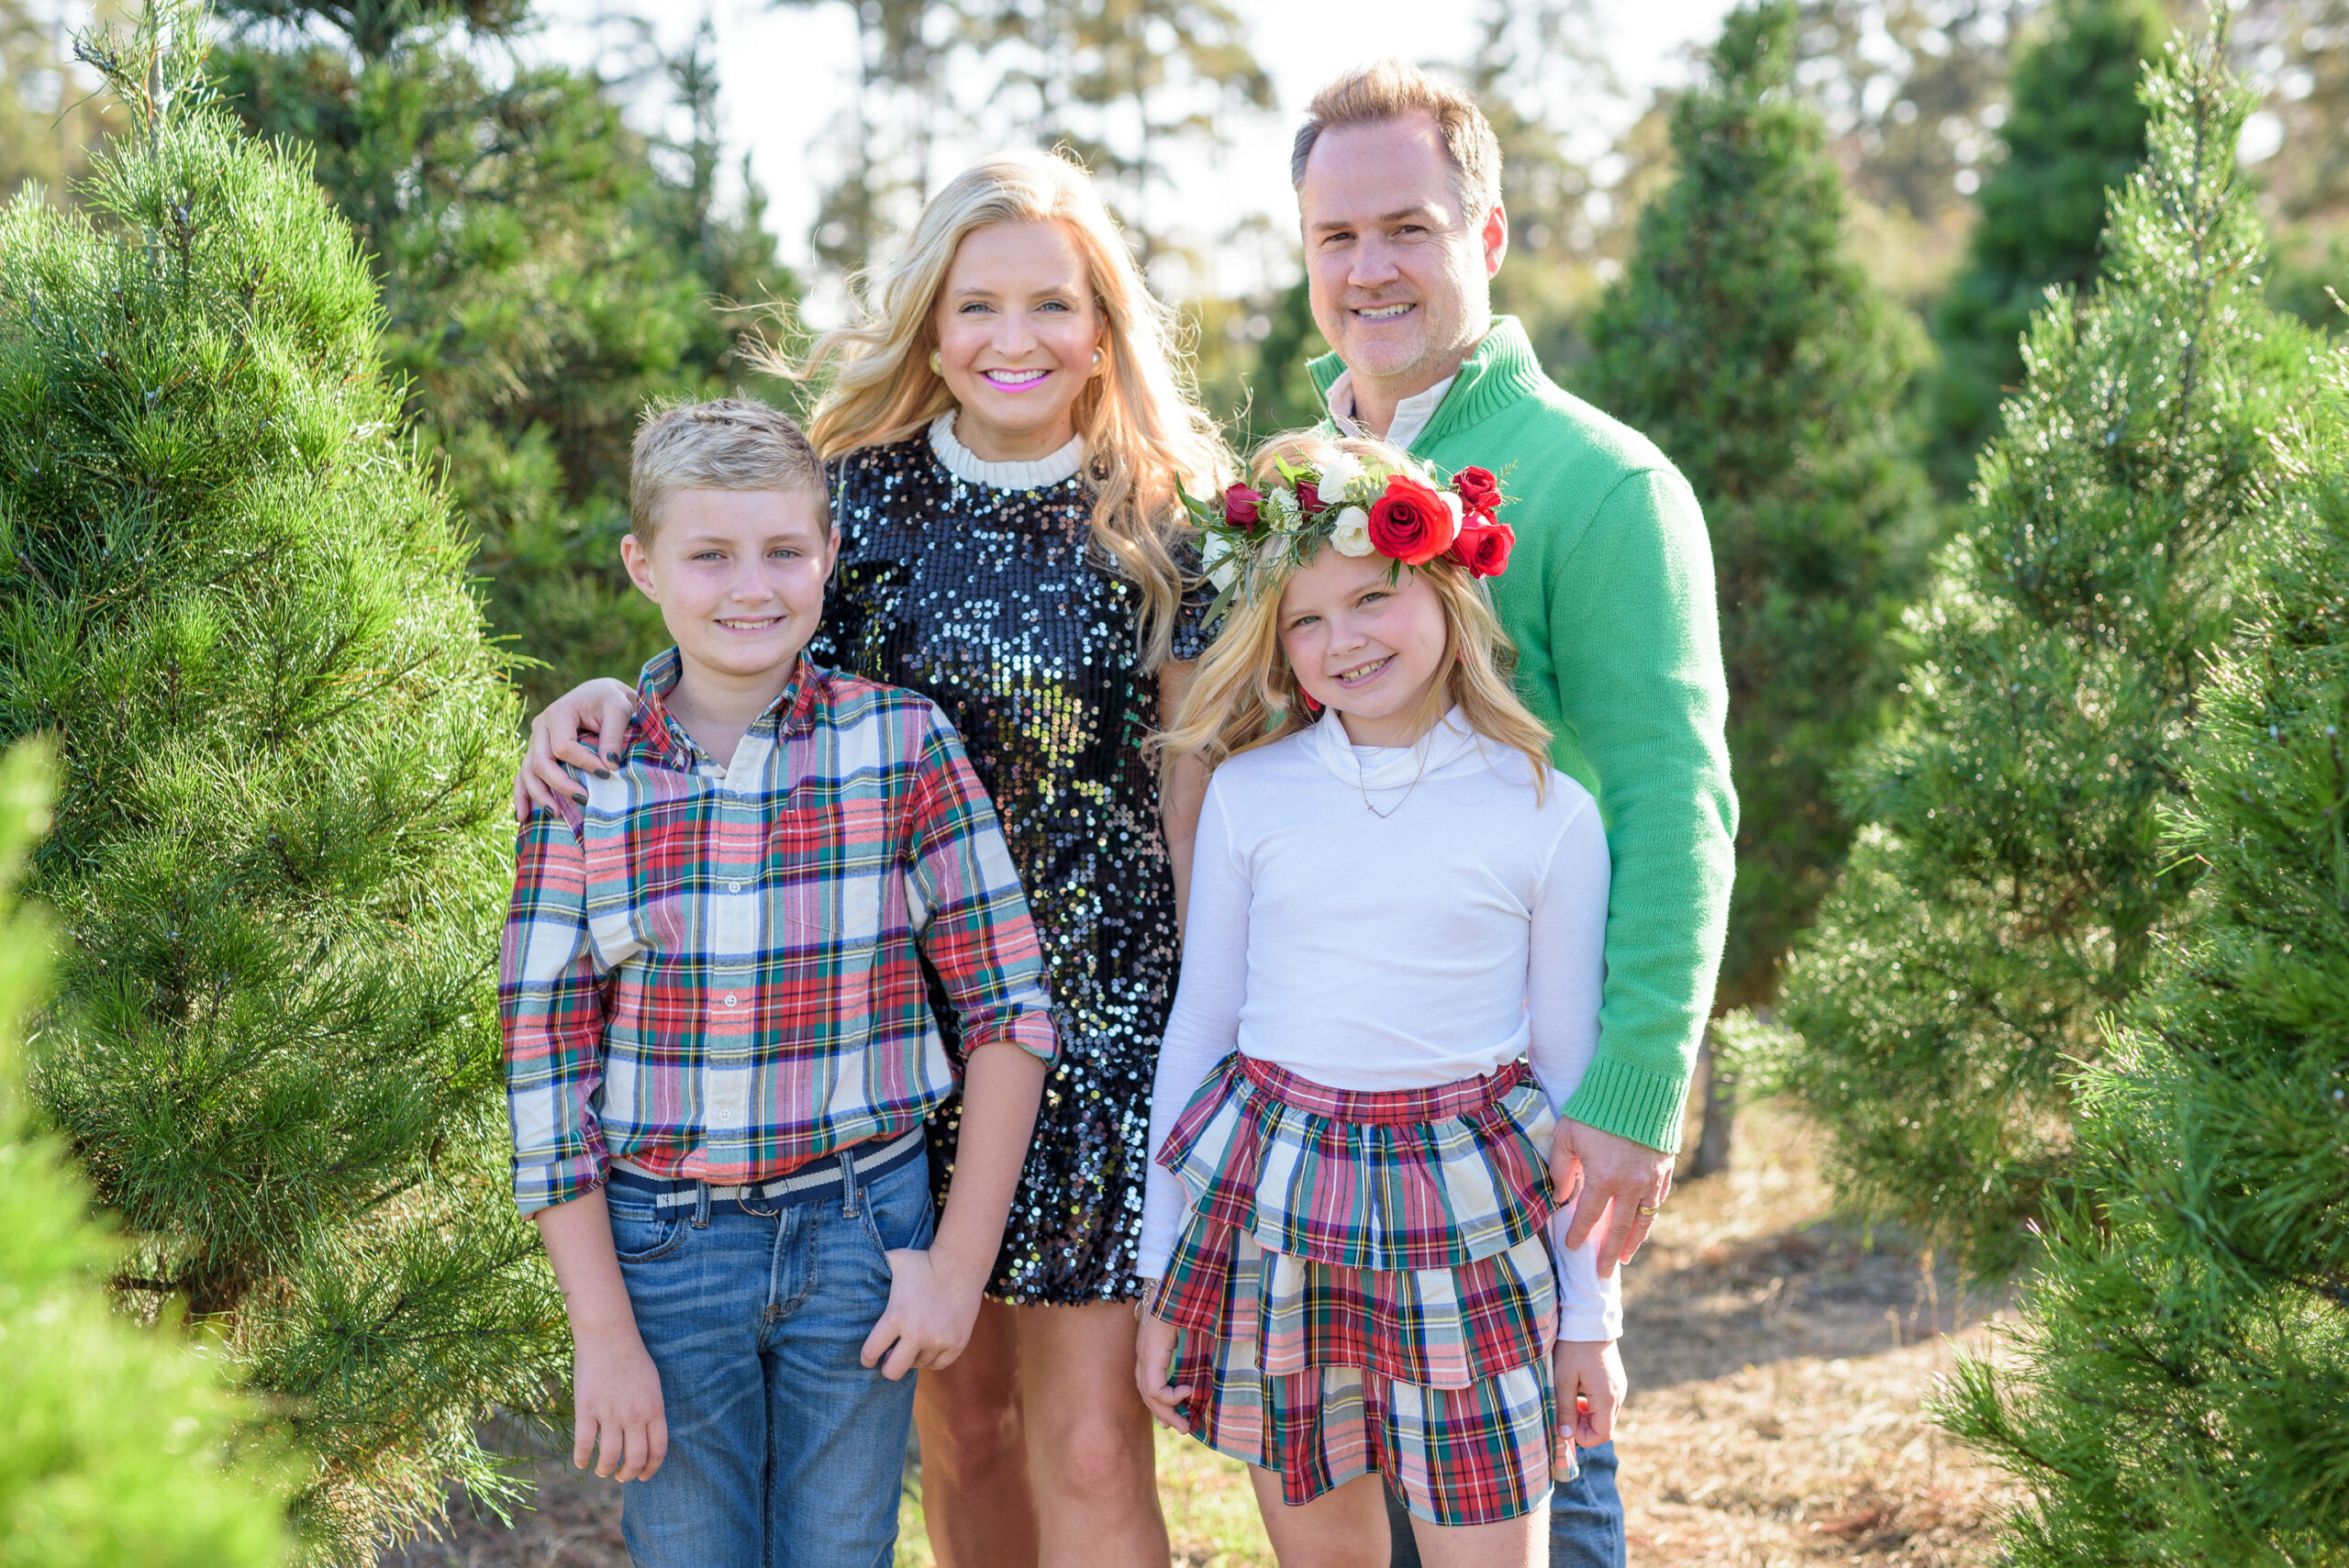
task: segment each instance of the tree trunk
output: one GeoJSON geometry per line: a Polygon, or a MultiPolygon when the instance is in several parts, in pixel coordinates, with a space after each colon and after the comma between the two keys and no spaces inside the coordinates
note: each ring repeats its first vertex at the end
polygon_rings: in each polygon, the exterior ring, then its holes
{"type": "Polygon", "coordinates": [[[1733,1076],[1720,1070],[1715,1036],[1709,1027],[1699,1050],[1699,1067],[1704,1080],[1700,1131],[1698,1145],[1687,1173],[1691,1180],[1724,1173],[1731,1167],[1731,1137],[1735,1112],[1735,1084],[1733,1076]]]}

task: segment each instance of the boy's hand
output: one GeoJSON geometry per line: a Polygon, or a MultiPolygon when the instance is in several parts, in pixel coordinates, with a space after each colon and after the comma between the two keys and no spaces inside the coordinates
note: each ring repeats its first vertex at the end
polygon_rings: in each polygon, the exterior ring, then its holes
{"type": "Polygon", "coordinates": [[[518,822],[527,823],[535,805],[559,811],[561,801],[583,802],[576,782],[561,765],[567,762],[599,776],[618,762],[636,700],[633,689],[608,678],[591,680],[562,696],[531,721],[528,752],[514,784],[513,802],[518,822]]]}
{"type": "Polygon", "coordinates": [[[885,1253],[893,1274],[888,1303],[862,1349],[860,1360],[867,1367],[879,1365],[885,1376],[895,1382],[918,1367],[944,1368],[958,1359],[970,1338],[981,1303],[990,1258],[974,1267],[960,1264],[935,1246],[928,1250],[896,1249],[885,1253]]]}
{"type": "Polygon", "coordinates": [[[1627,1380],[1616,1341],[1559,1340],[1553,1351],[1554,1385],[1560,1416],[1559,1433],[1582,1447],[1595,1447],[1611,1440],[1614,1423],[1626,1393],[1627,1380]]]}
{"type": "Polygon", "coordinates": [[[596,1455],[596,1474],[624,1481],[650,1479],[662,1464],[669,1443],[658,1371],[632,1327],[625,1333],[615,1332],[574,1338],[575,1423],[573,1460],[575,1468],[586,1469],[591,1453],[596,1455]]]}
{"type": "Polygon", "coordinates": [[[1178,1407],[1197,1392],[1188,1385],[1174,1387],[1167,1385],[1178,1335],[1177,1328],[1153,1316],[1145,1308],[1140,1316],[1137,1338],[1136,1378],[1140,1395],[1154,1418],[1163,1424],[1177,1431],[1189,1432],[1191,1424],[1178,1407]]]}

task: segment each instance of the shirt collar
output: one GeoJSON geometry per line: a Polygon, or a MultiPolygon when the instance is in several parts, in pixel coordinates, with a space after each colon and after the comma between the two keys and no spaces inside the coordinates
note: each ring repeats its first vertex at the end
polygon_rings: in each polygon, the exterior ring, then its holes
{"type": "MultiPolygon", "coordinates": [[[[647,662],[640,674],[638,701],[631,716],[632,745],[647,750],[647,760],[681,771],[690,771],[699,751],[684,728],[669,711],[665,699],[682,675],[682,657],[674,646],[647,662]]],[[[823,690],[829,685],[829,672],[801,654],[791,682],[751,724],[748,732],[754,735],[772,728],[777,740],[810,726],[823,690]]]]}
{"type": "Polygon", "coordinates": [[[1330,419],[1343,434],[1358,439],[1376,439],[1405,451],[1425,428],[1457,378],[1457,373],[1398,402],[1386,435],[1377,438],[1359,424],[1355,417],[1355,399],[1351,370],[1341,371],[1326,394],[1330,419]]]}

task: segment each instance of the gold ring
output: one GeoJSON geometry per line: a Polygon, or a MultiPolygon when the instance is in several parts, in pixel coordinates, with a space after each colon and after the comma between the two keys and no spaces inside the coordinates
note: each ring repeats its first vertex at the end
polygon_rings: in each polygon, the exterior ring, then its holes
{"type": "Polygon", "coordinates": [[[1642,1218],[1652,1218],[1660,1213],[1661,1205],[1638,1205],[1635,1212],[1642,1218]]]}

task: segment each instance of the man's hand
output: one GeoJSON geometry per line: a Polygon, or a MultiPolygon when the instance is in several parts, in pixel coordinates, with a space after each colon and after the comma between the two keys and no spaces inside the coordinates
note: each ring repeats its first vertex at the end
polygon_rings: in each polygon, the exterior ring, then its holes
{"type": "Polygon", "coordinates": [[[867,1367],[879,1365],[885,1376],[895,1382],[918,1367],[944,1368],[959,1358],[971,1335],[981,1303],[986,1276],[986,1263],[959,1267],[934,1247],[929,1250],[897,1249],[886,1254],[893,1276],[887,1306],[862,1348],[860,1361],[867,1367]]]}
{"type": "Polygon", "coordinates": [[[1189,1386],[1172,1387],[1166,1385],[1177,1342],[1178,1329],[1152,1315],[1145,1308],[1141,1315],[1138,1327],[1136,1378],[1140,1395],[1154,1418],[1174,1430],[1187,1432],[1191,1425],[1179,1408],[1180,1404],[1193,1396],[1195,1390],[1189,1386]]]}
{"type": "Polygon", "coordinates": [[[1595,1447],[1611,1440],[1613,1426],[1627,1390],[1627,1380],[1616,1341],[1559,1341],[1553,1351],[1554,1385],[1559,1418],[1559,1436],[1562,1441],[1568,1438],[1579,1447],[1595,1447]]]}
{"type": "Polygon", "coordinates": [[[1670,1190],[1675,1157],[1628,1139],[1569,1119],[1559,1119],[1550,1159],[1553,1184],[1560,1194],[1575,1194],[1575,1210],[1564,1244],[1570,1251],[1580,1247],[1604,1218],[1608,1227],[1597,1257],[1597,1272],[1603,1279],[1636,1253],[1670,1190]],[[1581,1178],[1578,1194],[1571,1180],[1578,1165],[1581,1178]]]}
{"type": "Polygon", "coordinates": [[[535,805],[559,811],[561,802],[584,803],[574,780],[561,765],[566,762],[602,777],[618,760],[637,696],[631,688],[616,680],[596,678],[562,695],[531,721],[529,748],[514,786],[513,802],[518,822],[527,823],[535,805]]]}
{"type": "Polygon", "coordinates": [[[650,1479],[663,1462],[668,1444],[662,1390],[657,1370],[632,1324],[624,1329],[574,1337],[574,1468],[584,1469],[594,1454],[596,1474],[623,1482],[650,1479]]]}

